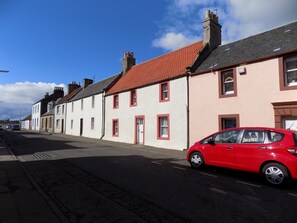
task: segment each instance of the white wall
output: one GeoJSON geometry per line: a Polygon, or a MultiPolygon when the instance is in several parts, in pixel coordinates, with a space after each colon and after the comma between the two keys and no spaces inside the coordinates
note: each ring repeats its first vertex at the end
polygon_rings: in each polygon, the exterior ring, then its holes
{"type": "Polygon", "coordinates": [[[55,106],[54,124],[54,132],[56,133],[60,133],[65,132],[66,127],[65,123],[66,119],[66,110],[67,104],[65,103],[61,104],[59,104],[55,106]],[[64,120],[64,130],[62,130],[62,123],[64,120]],[[57,126],[57,120],[59,120],[59,126],[57,126]],[[64,106],[64,110],[63,112],[63,108],[64,106]],[[58,111],[59,109],[59,113],[58,111]]]}
{"type": "Polygon", "coordinates": [[[102,134],[102,94],[97,94],[99,95],[95,95],[95,105],[93,109],[92,106],[92,96],[83,99],[83,110],[81,110],[81,99],[78,100],[73,102],[74,106],[74,109],[72,113],[72,102],[67,103],[66,114],[66,134],[70,135],[79,136],[80,134],[80,120],[83,119],[83,131],[82,136],[92,138],[100,138],[102,134]],[[94,129],[91,129],[91,118],[94,117],[95,122],[94,127],[94,129]],[[73,127],[71,130],[71,120],[73,120],[73,127]]]}
{"type": "Polygon", "coordinates": [[[24,120],[26,121],[21,121],[21,128],[23,129],[30,130],[31,125],[31,121],[29,120],[24,120]]]}
{"type": "Polygon", "coordinates": [[[137,106],[133,107],[130,106],[130,91],[121,93],[119,95],[119,109],[113,109],[113,95],[107,96],[106,99],[106,118],[105,123],[106,129],[104,139],[114,141],[130,143],[134,144],[136,135],[135,130],[135,116],[144,116],[145,121],[144,130],[144,144],[147,145],[164,148],[180,150],[186,149],[187,145],[187,94],[186,89],[187,83],[186,78],[180,78],[169,82],[170,90],[170,101],[166,102],[159,102],[159,84],[154,85],[137,89],[137,106]],[[157,116],[163,114],[169,114],[170,124],[170,140],[162,140],[157,138],[158,127],[157,126],[157,116]],[[117,137],[112,136],[112,119],[119,119],[119,136],[117,137]]]}
{"type": "Polygon", "coordinates": [[[237,78],[237,96],[228,98],[219,98],[218,72],[212,73],[208,73],[196,76],[190,77],[189,83],[190,89],[189,103],[190,111],[190,144],[212,133],[219,130],[219,124],[218,115],[239,114],[240,127],[253,126],[275,127],[274,112],[272,102],[279,102],[296,101],[297,90],[280,91],[279,80],[279,66],[278,59],[272,59],[267,61],[244,65],[246,68],[246,75],[241,75],[236,72],[237,78]]]}
{"type": "Polygon", "coordinates": [[[41,114],[41,102],[37,103],[32,106],[32,130],[38,131],[40,130],[41,122],[40,124],[41,120],[40,118],[41,114]]]}

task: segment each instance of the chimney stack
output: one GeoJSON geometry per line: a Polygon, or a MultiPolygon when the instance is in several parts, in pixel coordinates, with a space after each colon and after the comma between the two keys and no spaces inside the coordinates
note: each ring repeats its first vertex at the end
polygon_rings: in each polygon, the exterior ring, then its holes
{"type": "Polygon", "coordinates": [[[124,54],[124,58],[122,60],[122,71],[124,76],[128,71],[129,69],[130,71],[130,68],[136,64],[136,60],[133,55],[133,52],[125,52],[124,54]]]}
{"type": "Polygon", "coordinates": [[[44,98],[47,98],[49,96],[49,92],[46,92],[44,98]]]}
{"type": "Polygon", "coordinates": [[[206,15],[206,17],[203,23],[204,41],[204,45],[209,44],[210,50],[212,50],[216,48],[220,45],[221,45],[221,26],[218,22],[218,16],[209,10],[207,10],[206,15]]]}
{"type": "Polygon", "coordinates": [[[57,100],[59,98],[65,97],[64,96],[64,91],[63,87],[55,87],[54,90],[54,94],[53,92],[54,96],[53,95],[54,98],[52,99],[57,100]]]}
{"type": "Polygon", "coordinates": [[[93,84],[93,80],[85,78],[83,80],[83,89],[84,89],[90,85],[93,84]]]}
{"type": "Polygon", "coordinates": [[[78,88],[80,88],[80,85],[78,84],[74,81],[73,80],[71,84],[68,84],[68,94],[69,94],[73,91],[78,88]]]}

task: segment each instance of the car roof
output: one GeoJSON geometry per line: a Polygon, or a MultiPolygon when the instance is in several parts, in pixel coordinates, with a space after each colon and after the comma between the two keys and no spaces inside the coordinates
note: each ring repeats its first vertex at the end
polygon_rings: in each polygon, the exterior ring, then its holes
{"type": "Polygon", "coordinates": [[[289,134],[293,133],[297,134],[297,131],[292,130],[288,129],[275,128],[271,127],[239,127],[235,128],[230,128],[218,131],[208,135],[209,136],[203,137],[201,140],[197,141],[200,142],[206,139],[211,136],[219,133],[222,132],[236,130],[261,130],[272,131],[279,132],[285,134],[289,134]]]}
{"type": "Polygon", "coordinates": [[[288,129],[277,128],[269,127],[238,127],[236,128],[230,128],[219,131],[218,132],[233,130],[259,130],[274,131],[285,133],[296,132],[296,131],[288,129]]]}

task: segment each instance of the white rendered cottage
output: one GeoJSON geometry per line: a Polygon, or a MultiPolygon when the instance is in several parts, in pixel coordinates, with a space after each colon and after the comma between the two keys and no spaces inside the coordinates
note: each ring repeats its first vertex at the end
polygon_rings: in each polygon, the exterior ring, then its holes
{"type": "Polygon", "coordinates": [[[66,128],[66,124],[67,102],[72,99],[75,95],[79,93],[82,89],[79,84],[75,83],[77,82],[72,82],[72,83],[68,85],[68,94],[59,100],[57,101],[54,112],[54,132],[57,133],[65,133],[66,128]]]}
{"type": "Polygon", "coordinates": [[[103,135],[104,129],[104,96],[105,90],[117,80],[118,75],[116,75],[96,83],[89,79],[84,79],[83,83],[82,90],[77,94],[67,103],[66,110],[66,134],[71,135],[78,136],[82,136],[92,138],[96,138],[100,139],[103,135]]]}
{"type": "Polygon", "coordinates": [[[212,13],[208,11],[203,26],[204,40],[182,48],[142,63],[135,66],[135,60],[132,53],[125,53],[122,63],[123,76],[119,80],[111,89],[107,91],[106,102],[106,130],[104,139],[109,140],[129,143],[150,145],[151,146],[179,150],[183,150],[189,148],[189,136],[188,87],[189,68],[198,66],[210,53],[214,49],[221,44],[221,27],[218,23],[218,17],[212,13]]]}

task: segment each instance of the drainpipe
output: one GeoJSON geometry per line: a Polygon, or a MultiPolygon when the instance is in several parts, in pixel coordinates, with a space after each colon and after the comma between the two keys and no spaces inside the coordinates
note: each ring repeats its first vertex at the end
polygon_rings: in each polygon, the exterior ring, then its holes
{"type": "Polygon", "coordinates": [[[190,112],[189,107],[189,77],[191,73],[191,67],[187,67],[187,72],[186,76],[187,80],[187,103],[186,107],[187,111],[186,114],[187,112],[187,148],[188,150],[190,146],[189,144],[190,132],[190,128],[189,124],[190,126],[189,115],[190,112]]]}
{"type": "Polygon", "coordinates": [[[105,106],[106,108],[105,103],[105,92],[103,92],[102,95],[102,127],[100,140],[102,140],[102,139],[105,135],[105,106]]]}

